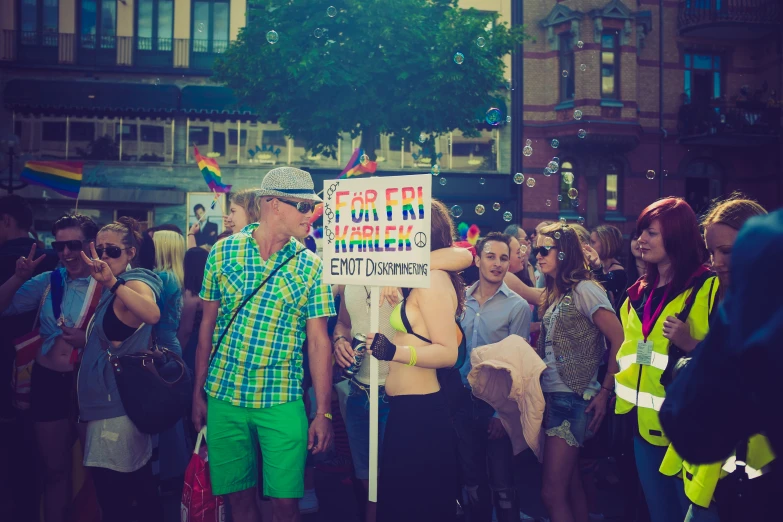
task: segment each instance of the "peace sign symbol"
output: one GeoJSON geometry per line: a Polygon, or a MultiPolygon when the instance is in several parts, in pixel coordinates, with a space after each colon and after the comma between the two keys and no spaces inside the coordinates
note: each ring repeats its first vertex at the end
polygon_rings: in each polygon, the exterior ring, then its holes
{"type": "Polygon", "coordinates": [[[414,243],[417,247],[421,248],[425,246],[427,243],[427,237],[425,233],[423,232],[419,232],[415,234],[414,239],[414,243]]]}

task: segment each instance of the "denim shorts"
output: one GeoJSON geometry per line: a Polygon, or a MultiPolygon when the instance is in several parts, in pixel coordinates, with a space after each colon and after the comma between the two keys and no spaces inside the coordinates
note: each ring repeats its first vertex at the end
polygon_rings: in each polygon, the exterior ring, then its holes
{"type": "Polygon", "coordinates": [[[593,417],[593,413],[584,413],[590,402],[575,393],[561,392],[544,393],[546,408],[543,423],[543,427],[547,436],[556,436],[565,440],[570,446],[583,447],[586,440],[592,437],[593,433],[589,432],[587,428],[593,417]]]}
{"type": "MultiPolygon", "coordinates": [[[[370,418],[369,387],[351,379],[350,393],[346,401],[346,417],[345,421],[356,477],[361,480],[369,480],[369,422],[370,418]]],[[[383,444],[384,433],[390,407],[385,392],[385,388],[381,385],[378,392],[379,401],[378,406],[378,439],[379,463],[383,444]]]]}

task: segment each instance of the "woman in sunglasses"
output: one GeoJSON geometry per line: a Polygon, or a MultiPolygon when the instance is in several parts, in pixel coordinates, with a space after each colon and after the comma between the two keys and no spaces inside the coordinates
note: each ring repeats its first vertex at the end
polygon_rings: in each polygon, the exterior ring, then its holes
{"type": "Polygon", "coordinates": [[[623,340],[622,327],[603,288],[592,280],[577,231],[573,227],[557,223],[539,229],[535,254],[541,271],[545,276],[545,286],[539,309],[543,314],[537,350],[547,366],[541,376],[541,386],[547,403],[543,423],[547,438],[544,452],[542,498],[553,522],[587,520],[588,508],[578,465],[579,452],[586,439],[597,432],[606,413],[607,401],[613,385],[614,358],[623,340]],[[610,346],[612,363],[603,381],[598,381],[598,369],[603,360],[606,347],[605,339],[610,346]]]}
{"type": "Polygon", "coordinates": [[[80,420],[88,423],[84,454],[84,465],[91,467],[104,520],[131,521],[131,507],[135,501],[137,520],[161,521],[162,514],[151,466],[152,445],[151,436],[140,432],[125,413],[107,353],[124,355],[149,349],[153,328],[160,320],[160,310],[156,303],[162,292],[161,279],[151,271],[139,268],[132,268],[141,242],[138,221],[125,217],[100,229],[94,244],[90,244],[90,256],[82,252],[82,257],[92,276],[104,289],[88,333],[83,359],[78,378],[80,420]]]}
{"type": "Polygon", "coordinates": [[[85,344],[85,328],[89,320],[91,296],[101,291],[91,281],[89,267],[82,262],[81,253],[95,238],[98,228],[91,218],[77,213],[61,217],[54,223],[52,231],[55,238],[53,245],[61,264],[61,268],[32,277],[36,267],[46,256],[35,257],[36,246],[32,247],[29,255],[18,260],[15,274],[0,287],[0,309],[3,315],[13,315],[39,310],[38,322],[42,341],[32,371],[30,390],[30,413],[33,420],[37,446],[44,465],[44,512],[46,522],[57,522],[65,520],[66,509],[71,499],[71,452],[75,431],[75,370],[80,352],[85,344]]]}

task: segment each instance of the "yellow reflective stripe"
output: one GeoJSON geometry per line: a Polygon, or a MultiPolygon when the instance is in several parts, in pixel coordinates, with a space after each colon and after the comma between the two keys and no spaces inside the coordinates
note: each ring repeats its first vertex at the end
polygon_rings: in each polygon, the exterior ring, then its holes
{"type": "Polygon", "coordinates": [[[634,389],[616,382],[615,387],[615,392],[617,397],[633,404],[640,408],[652,409],[659,412],[665,399],[662,397],[658,397],[646,392],[638,392],[634,389]]]}
{"type": "MultiPolygon", "coordinates": [[[[746,463],[740,464],[745,468],[745,472],[749,479],[753,479],[763,475],[770,470],[771,466],[765,466],[760,469],[756,469],[746,463]]],[[[732,473],[736,470],[737,466],[736,461],[736,456],[731,456],[723,465],[722,469],[728,473],[732,473]]]]}
{"type": "MultiPolygon", "coordinates": [[[[662,371],[666,369],[669,359],[668,355],[663,354],[653,351],[650,366],[654,367],[662,371]]],[[[628,355],[623,356],[618,359],[619,371],[623,371],[628,368],[633,364],[636,364],[637,354],[633,353],[628,355]]]]}

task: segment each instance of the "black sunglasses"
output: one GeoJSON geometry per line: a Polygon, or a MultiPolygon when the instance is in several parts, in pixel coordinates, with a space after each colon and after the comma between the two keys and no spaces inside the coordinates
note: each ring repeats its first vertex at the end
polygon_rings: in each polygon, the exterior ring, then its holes
{"type": "Polygon", "coordinates": [[[553,247],[541,246],[542,247],[537,247],[532,249],[532,253],[534,257],[535,256],[541,255],[541,257],[547,257],[550,252],[553,247]]]}
{"type": "Polygon", "coordinates": [[[96,253],[99,259],[103,257],[104,251],[111,259],[116,259],[121,256],[123,251],[127,250],[127,248],[121,248],[117,246],[110,246],[103,248],[99,248],[101,247],[96,248],[96,253]]]}
{"type": "Polygon", "coordinates": [[[279,198],[274,198],[281,202],[289,205],[297,209],[297,211],[303,214],[306,214],[314,209],[315,205],[314,203],[304,201],[296,202],[291,201],[279,198]]]}
{"type": "Polygon", "coordinates": [[[56,252],[63,252],[66,246],[68,247],[70,251],[78,251],[82,250],[83,246],[83,242],[80,240],[69,240],[65,241],[53,241],[52,246],[56,252]]]}

